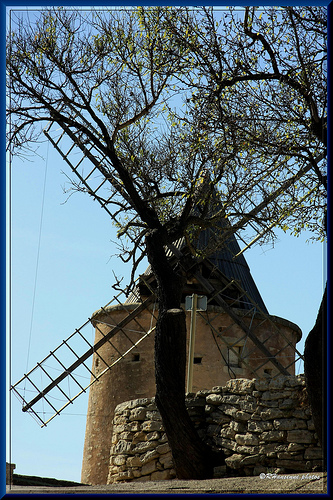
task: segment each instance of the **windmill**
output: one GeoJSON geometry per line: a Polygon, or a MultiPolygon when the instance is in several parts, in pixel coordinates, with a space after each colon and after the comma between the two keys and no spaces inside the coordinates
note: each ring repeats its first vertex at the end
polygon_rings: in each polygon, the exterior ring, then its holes
{"type": "MultiPolygon", "coordinates": [[[[22,403],[22,410],[34,417],[41,426],[45,426],[84,393],[98,386],[97,382],[104,380],[115,371],[123,369],[125,360],[131,359],[135,362],[142,346],[152,341],[157,314],[156,297],[156,284],[150,268],[137,279],[135,289],[129,295],[127,290],[123,290],[84,323],[10,388],[22,403]],[[86,329],[92,325],[96,330],[96,339],[93,344],[87,340],[86,329]],[[86,385],[81,381],[88,376],[91,381],[86,385]],[[53,414],[49,417],[46,408],[53,414]],[[28,400],[27,393],[33,395],[28,400]]],[[[245,373],[251,377],[284,375],[292,373],[294,365],[302,356],[295,347],[300,335],[295,328],[286,334],[286,327],[276,318],[269,315],[247,268],[245,260],[235,238],[231,237],[225,251],[218,248],[209,259],[199,259],[190,254],[182,240],[168,246],[168,257],[182,268],[188,279],[184,292],[190,295],[206,295],[210,314],[198,310],[198,315],[205,321],[214,338],[229,378],[245,373]],[[216,327],[216,321],[222,314],[229,319],[224,326],[216,327]]],[[[78,179],[78,187],[93,197],[109,215],[115,224],[119,223],[116,212],[111,209],[112,203],[117,203],[118,191],[122,189],[117,179],[110,174],[107,156],[85,135],[74,134],[71,128],[64,123],[60,123],[60,129],[56,129],[55,121],[51,121],[44,131],[45,135],[78,179]],[[85,174],[82,167],[88,161],[90,166],[85,174]]],[[[97,132],[83,115],[73,110],[72,118],[81,120],[84,129],[96,134],[97,132]]],[[[103,450],[98,450],[105,462],[100,471],[108,465],[108,451],[111,445],[101,436],[103,450]]],[[[204,232],[202,237],[208,241],[214,236],[211,232],[204,232]]],[[[111,426],[112,407],[107,417],[111,426]]],[[[104,481],[100,477],[89,482],[104,481]]],[[[88,434],[92,424],[87,423],[88,434]]]]}

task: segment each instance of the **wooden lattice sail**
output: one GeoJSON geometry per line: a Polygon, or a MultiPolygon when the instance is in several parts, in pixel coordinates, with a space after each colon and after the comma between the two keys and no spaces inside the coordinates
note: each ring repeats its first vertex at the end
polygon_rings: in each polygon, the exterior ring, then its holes
{"type": "MultiPolygon", "coordinates": [[[[236,363],[254,377],[261,376],[264,366],[268,366],[266,374],[288,374],[302,356],[296,348],[296,343],[300,337],[300,331],[292,338],[287,335],[275,317],[270,316],[256,286],[234,235],[230,235],[221,247],[217,246],[208,258],[199,258],[191,255],[181,241],[169,245],[168,255],[177,265],[181,265],[188,279],[183,294],[202,293],[207,296],[209,307],[216,307],[229,317],[228,325],[217,330],[212,315],[205,317],[207,327],[214,335],[216,340],[227,348],[228,357],[224,356],[221,349],[222,360],[229,368],[230,377],[237,376],[236,363]],[[237,328],[238,337],[233,339],[226,334],[233,328],[237,328]]],[[[86,329],[91,324],[98,329],[94,317],[90,318],[15,384],[10,389],[22,401],[22,410],[31,414],[43,426],[75,401],[78,396],[86,391],[106,373],[110,371],[153,332],[156,319],[154,315],[149,329],[140,322],[139,317],[144,310],[151,316],[151,304],[156,300],[154,279],[149,270],[138,279],[135,291],[125,301],[126,291],[121,292],[100,311],[112,309],[114,304],[123,309],[124,315],[120,322],[107,324],[99,333],[99,340],[93,344],[87,340],[86,329]],[[102,358],[101,349],[106,343],[113,345],[114,339],[126,336],[125,349],[119,351],[112,363],[102,358]],[[96,374],[91,360],[93,355],[100,358],[103,369],[96,374]],[[136,336],[134,342],[129,333],[135,324],[136,336]],[[136,306],[130,309],[126,306],[131,303],[136,306]]],[[[44,131],[45,135],[74,173],[78,182],[77,187],[92,196],[110,216],[114,223],[118,225],[117,212],[111,208],[117,201],[119,187],[117,178],[113,176],[107,156],[86,138],[76,134],[65,124],[58,126],[52,120],[44,131]]],[[[211,241],[214,234],[209,230],[200,234],[199,243],[203,248],[211,241]]],[[[73,110],[73,116],[96,134],[90,123],[82,115],[77,116],[73,110]]]]}

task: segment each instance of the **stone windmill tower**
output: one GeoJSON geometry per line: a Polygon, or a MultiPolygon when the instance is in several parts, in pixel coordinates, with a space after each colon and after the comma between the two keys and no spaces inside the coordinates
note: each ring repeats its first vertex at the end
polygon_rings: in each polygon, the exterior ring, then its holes
{"type": "MultiPolygon", "coordinates": [[[[155,322],[158,314],[154,278],[149,267],[138,280],[135,289],[126,297],[122,292],[104,307],[95,312],[88,320],[10,389],[22,402],[22,410],[30,413],[43,427],[81,394],[89,390],[89,398],[82,472],[82,482],[94,484],[106,484],[112,436],[112,419],[115,406],[121,402],[140,397],[151,397],[155,395],[153,351],[155,322]],[[46,419],[40,407],[41,402],[53,410],[53,416],[46,419]],[[92,324],[95,329],[95,341],[90,343],[85,332],[92,324]],[[25,397],[26,383],[35,394],[29,402],[25,397]],[[90,379],[88,385],[82,384],[82,376],[90,379]],[[43,385],[40,374],[44,375],[43,385]]],[[[228,231],[227,223],[216,230],[202,232],[195,243],[196,251],[211,246],[213,250],[205,259],[193,255],[183,239],[168,247],[169,260],[182,268],[187,280],[183,293],[184,308],[190,297],[191,309],[188,313],[189,355],[191,370],[191,391],[222,385],[231,378],[246,378],[273,377],[280,374],[294,374],[295,362],[302,357],[295,347],[301,336],[300,328],[286,320],[269,315],[235,237],[232,233],[221,248],[213,242],[220,232],[228,231]],[[208,305],[195,307],[198,297],[205,297],[208,305]]],[[[80,183],[114,219],[107,206],[113,195],[108,198],[102,192],[106,182],[103,164],[107,161],[93,145],[89,148],[64,125],[60,135],[52,131],[53,123],[45,131],[46,136],[79,178],[80,183]],[[95,167],[84,177],[78,167],[87,158],[95,167]],[[101,172],[102,178],[95,180],[93,172],[101,172]],[[64,139],[68,150],[64,152],[64,139]],[[73,154],[81,152],[81,158],[73,154]],[[73,142],[68,146],[69,139],[73,142]]]]}
{"type": "MultiPolygon", "coordinates": [[[[187,272],[187,282],[183,292],[183,306],[186,307],[186,299],[194,296],[207,298],[207,306],[204,310],[197,309],[195,341],[192,355],[193,369],[191,392],[223,385],[231,378],[248,378],[273,377],[281,373],[294,375],[295,347],[302,334],[297,326],[284,319],[270,316],[253,279],[243,254],[234,261],[233,257],[241,251],[233,235],[226,244],[187,272]]],[[[121,402],[138,398],[149,398],[155,396],[154,367],[154,334],[153,329],[158,311],[153,299],[154,280],[149,266],[134,291],[124,303],[97,310],[91,318],[96,329],[95,344],[99,341],[112,325],[119,323],[139,305],[150,299],[151,303],[128,324],[125,335],[120,336],[111,343],[106,343],[93,358],[93,368],[96,376],[117,358],[117,352],[125,352],[142,337],[142,329],[152,332],[141,342],[119,363],[105,374],[98,384],[94,384],[90,389],[82,470],[82,481],[94,484],[106,484],[112,439],[112,420],[115,407],[121,402]]],[[[189,249],[182,249],[182,241],[174,249],[177,255],[170,251],[169,256],[176,264],[189,249]]],[[[212,237],[212,232],[205,231],[201,234],[198,244],[204,247],[212,237]]],[[[187,316],[188,347],[189,352],[191,325],[191,311],[187,316]]]]}

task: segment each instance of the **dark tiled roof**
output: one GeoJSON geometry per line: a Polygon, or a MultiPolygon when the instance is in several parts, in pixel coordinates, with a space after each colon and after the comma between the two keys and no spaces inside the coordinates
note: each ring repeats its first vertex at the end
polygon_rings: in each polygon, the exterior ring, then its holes
{"type": "MultiPolygon", "coordinates": [[[[265,305],[253,279],[248,264],[242,254],[235,259],[232,257],[240,252],[240,248],[234,234],[220,248],[211,255],[203,260],[203,266],[208,265],[207,261],[213,265],[208,268],[215,268],[229,280],[236,280],[247,293],[251,300],[250,302],[246,297],[242,297],[241,303],[237,306],[246,309],[252,309],[253,305],[251,301],[255,303],[263,312],[268,313],[265,305]]],[[[214,236],[214,229],[208,229],[201,232],[196,247],[201,250],[205,249],[208,243],[211,243],[214,236]]],[[[140,301],[140,292],[137,286],[126,300],[126,304],[140,301]]],[[[179,249],[185,249],[185,240],[182,238],[173,244],[179,249]]],[[[148,278],[152,273],[150,264],[143,275],[148,278]]],[[[221,288],[225,287],[225,281],[221,275],[221,288]]],[[[167,251],[168,258],[174,258],[171,251],[167,251]]],[[[216,274],[215,277],[215,286],[216,284],[216,274]]],[[[189,290],[187,293],[191,293],[189,290]]]]}
{"type": "MultiPolygon", "coordinates": [[[[224,276],[220,276],[221,280],[221,290],[225,284],[225,277],[229,280],[236,280],[246,292],[250,298],[263,312],[268,313],[265,305],[253,279],[248,265],[243,254],[234,259],[233,257],[241,251],[235,236],[232,232],[230,237],[221,245],[217,239],[231,227],[227,218],[220,218],[217,227],[213,227],[203,230],[196,241],[193,245],[196,249],[204,251],[207,247],[214,248],[214,241],[217,249],[211,254],[203,260],[203,267],[208,260],[224,276]]],[[[204,173],[205,179],[198,190],[196,198],[201,201],[210,189],[209,171],[204,173]]],[[[221,210],[221,202],[215,190],[214,189],[209,208],[209,216],[213,215],[221,210]]],[[[140,293],[138,289],[135,289],[125,302],[129,303],[137,301],[140,293]]],[[[245,309],[252,309],[253,305],[248,301],[243,299],[239,306],[245,309]]],[[[183,238],[173,243],[179,249],[185,249],[185,239],[183,238]]],[[[193,210],[193,214],[200,215],[201,209],[201,203],[197,203],[193,210]]],[[[152,274],[151,267],[149,265],[143,276],[149,277],[152,274]]],[[[171,251],[167,251],[167,255],[171,258],[174,258],[171,251]]],[[[216,274],[215,277],[215,286],[216,284],[216,274]]],[[[207,266],[211,269],[211,265],[207,266]]]]}
{"type": "MultiPolygon", "coordinates": [[[[252,276],[248,265],[243,254],[234,259],[232,258],[240,252],[240,248],[235,236],[231,235],[228,240],[226,240],[222,247],[218,248],[213,254],[208,257],[208,260],[216,266],[218,270],[222,272],[227,278],[237,280],[241,286],[247,293],[254,303],[256,303],[263,312],[268,313],[266,307],[252,276]]],[[[214,229],[208,229],[200,233],[198,247],[200,249],[205,249],[214,237],[214,229]]],[[[249,308],[245,303],[244,308],[249,308]]]]}

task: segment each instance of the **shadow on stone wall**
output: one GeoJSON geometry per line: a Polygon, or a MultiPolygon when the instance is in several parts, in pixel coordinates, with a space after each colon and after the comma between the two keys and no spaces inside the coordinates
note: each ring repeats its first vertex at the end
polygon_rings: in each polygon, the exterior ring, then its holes
{"type": "MultiPolygon", "coordinates": [[[[315,433],[305,387],[304,375],[296,376],[280,376],[273,379],[234,379],[227,382],[226,386],[201,391],[187,395],[187,408],[202,438],[213,447],[223,450],[226,456],[226,466],[215,468],[215,477],[232,476],[257,475],[268,472],[287,473],[298,471],[307,472],[323,470],[322,452],[315,433]]],[[[108,484],[124,481],[140,481],[170,479],[175,477],[171,452],[167,440],[160,415],[153,399],[143,398],[122,403],[116,407],[110,456],[108,484]]]]}

